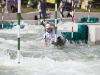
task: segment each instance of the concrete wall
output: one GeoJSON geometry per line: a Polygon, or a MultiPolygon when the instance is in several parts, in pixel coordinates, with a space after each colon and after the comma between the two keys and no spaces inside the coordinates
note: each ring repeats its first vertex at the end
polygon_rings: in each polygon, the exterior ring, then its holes
{"type": "Polygon", "coordinates": [[[91,45],[100,45],[100,25],[88,25],[89,30],[88,35],[88,43],[91,45]]]}
{"type": "MultiPolygon", "coordinates": [[[[10,13],[8,14],[4,14],[4,20],[17,20],[17,13],[10,13]]],[[[34,13],[29,13],[31,14],[22,13],[21,15],[24,20],[34,20],[34,16],[38,14],[34,13]]],[[[2,14],[0,12],[0,20],[2,20],[2,14]]]]}
{"type": "MultiPolygon", "coordinates": [[[[38,20],[24,20],[20,21],[23,22],[27,23],[31,25],[38,25],[38,20]]],[[[5,19],[4,24],[10,24],[15,22],[19,22],[16,20],[6,20],[5,19]]],[[[0,21],[0,25],[2,22],[3,21],[0,21]]]]}
{"type": "MultiPolygon", "coordinates": [[[[91,24],[93,25],[88,25],[89,30],[89,34],[87,35],[89,36],[88,39],[88,43],[91,44],[96,45],[100,45],[100,25],[95,25],[91,24]]],[[[33,25],[37,25],[38,23],[38,19],[37,22],[35,19],[34,21],[34,16],[39,14],[37,12],[33,12],[31,13],[23,13],[21,14],[24,20],[21,20],[29,24],[33,25]]],[[[15,13],[10,13],[8,14],[4,14],[4,23],[8,23],[17,22],[17,14],[15,13]]],[[[80,20],[80,18],[85,17],[87,17],[88,13],[87,12],[83,13],[77,12],[76,14],[75,12],[75,17],[76,19],[74,20],[80,20]]],[[[100,20],[100,13],[90,13],[90,17],[98,17],[100,20]]],[[[63,22],[70,21],[71,21],[71,18],[65,18],[64,17],[63,22]]],[[[0,12],[0,24],[2,19],[2,14],[0,12]]],[[[60,17],[59,11],[57,15],[58,17],[59,19],[60,17]]],[[[54,15],[54,12],[51,12],[52,15],[54,15]]],[[[66,16],[66,12],[64,12],[65,14],[66,16]]],[[[53,18],[54,20],[54,17],[53,18]]]]}
{"type": "MultiPolygon", "coordinates": [[[[34,16],[39,14],[37,13],[39,12],[33,12],[31,13],[21,13],[22,16],[24,20],[34,20],[34,16]]],[[[17,14],[16,13],[12,13],[6,14],[5,12],[4,16],[4,20],[17,20],[17,14]]],[[[75,12],[74,15],[75,13],[75,18],[79,18],[86,17],[88,16],[88,12],[75,12]]],[[[100,20],[100,13],[90,13],[90,17],[98,17],[100,20]]],[[[53,11],[51,11],[51,16],[52,14],[54,19],[54,16],[55,12],[53,11]]],[[[60,17],[60,13],[58,11],[57,16],[59,19],[60,17]]],[[[2,20],[2,13],[0,13],[0,20],[2,20]]],[[[64,15],[67,15],[66,11],[65,13],[64,11],[64,15]]]]}

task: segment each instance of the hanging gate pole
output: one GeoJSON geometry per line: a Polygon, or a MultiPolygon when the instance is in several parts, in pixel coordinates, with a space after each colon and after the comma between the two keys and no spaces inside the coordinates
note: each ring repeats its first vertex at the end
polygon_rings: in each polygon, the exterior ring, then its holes
{"type": "Polygon", "coordinates": [[[20,18],[21,14],[21,0],[18,0],[18,36],[17,34],[18,40],[18,51],[17,51],[18,63],[20,63],[20,20],[21,16],[20,18]]]}
{"type": "Polygon", "coordinates": [[[60,3],[60,21],[62,24],[62,13],[63,15],[62,10],[62,0],[60,3]]]}
{"type": "Polygon", "coordinates": [[[55,43],[57,40],[57,0],[55,0],[55,43]]]}
{"type": "MultiPolygon", "coordinates": [[[[74,0],[72,0],[72,21],[74,24],[74,0]]],[[[72,25],[72,39],[73,37],[73,23],[72,25]]]]}
{"type": "Polygon", "coordinates": [[[1,3],[2,9],[2,28],[3,30],[4,21],[3,23],[4,19],[4,6],[5,6],[3,2],[3,0],[2,1],[2,5],[1,3]]]}
{"type": "Polygon", "coordinates": [[[42,20],[41,19],[41,12],[40,1],[39,2],[39,3],[37,7],[38,9],[38,26],[42,20]]]}

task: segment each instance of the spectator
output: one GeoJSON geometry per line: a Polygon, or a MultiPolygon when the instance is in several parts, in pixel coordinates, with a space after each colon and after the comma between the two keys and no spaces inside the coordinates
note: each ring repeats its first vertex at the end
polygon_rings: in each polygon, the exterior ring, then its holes
{"type": "Polygon", "coordinates": [[[64,2],[62,1],[61,0],[58,10],[59,8],[62,15],[62,17],[64,17],[63,13],[64,9],[64,2]]]}
{"type": "MultiPolygon", "coordinates": [[[[15,4],[14,8],[13,9],[12,13],[18,13],[18,4],[15,4]]],[[[21,19],[23,19],[22,16],[21,19]]],[[[18,14],[17,15],[18,17],[18,14]]]]}
{"type": "Polygon", "coordinates": [[[6,0],[3,1],[4,7],[4,12],[7,13],[11,13],[11,11],[10,2],[8,1],[6,5],[6,0]]]}
{"type": "Polygon", "coordinates": [[[88,5],[88,1],[86,1],[85,10],[87,10],[88,5]]]}
{"type": "Polygon", "coordinates": [[[45,20],[46,14],[47,5],[46,0],[43,0],[41,3],[41,11],[43,19],[45,20]]]}
{"type": "Polygon", "coordinates": [[[13,7],[12,13],[17,13],[18,11],[18,4],[15,4],[14,9],[13,7]]]}
{"type": "Polygon", "coordinates": [[[18,0],[14,0],[13,3],[14,1],[14,7],[17,3],[18,5],[18,0]]]}
{"type": "Polygon", "coordinates": [[[68,10],[67,17],[72,17],[72,16],[68,10]]]}
{"type": "MultiPolygon", "coordinates": [[[[9,13],[13,12],[11,11],[10,2],[8,0],[7,9],[8,13],[9,13]]],[[[6,8],[6,7],[5,6],[5,8],[6,8]]]]}
{"type": "Polygon", "coordinates": [[[33,6],[32,0],[28,0],[27,8],[28,7],[32,7],[34,10],[34,4],[33,6]]]}
{"type": "Polygon", "coordinates": [[[14,7],[14,1],[12,0],[8,0],[10,1],[10,6],[12,11],[14,7]]]}
{"type": "Polygon", "coordinates": [[[79,0],[78,2],[79,4],[80,9],[81,8],[81,4],[82,4],[81,0],[79,0]]]}

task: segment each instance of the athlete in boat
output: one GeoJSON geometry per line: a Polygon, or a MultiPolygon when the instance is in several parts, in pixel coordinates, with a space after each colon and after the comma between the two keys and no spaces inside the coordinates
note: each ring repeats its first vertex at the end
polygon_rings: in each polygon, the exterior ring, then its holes
{"type": "Polygon", "coordinates": [[[45,22],[47,21],[41,23],[44,25],[44,26],[46,30],[45,35],[44,33],[44,37],[47,42],[47,44],[52,44],[56,46],[61,46],[65,45],[66,41],[66,39],[61,36],[62,35],[57,34],[57,40],[58,41],[54,42],[55,37],[54,34],[55,36],[54,32],[55,24],[50,22],[45,22]]]}

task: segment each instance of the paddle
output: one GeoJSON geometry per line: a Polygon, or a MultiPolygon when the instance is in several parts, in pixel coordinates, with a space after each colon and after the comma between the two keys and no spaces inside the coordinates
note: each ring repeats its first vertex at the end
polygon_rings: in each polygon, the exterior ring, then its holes
{"type": "Polygon", "coordinates": [[[47,44],[46,32],[46,26],[44,27],[45,29],[45,42],[46,48],[47,46],[48,42],[47,44]]]}
{"type": "Polygon", "coordinates": [[[42,20],[42,23],[40,23],[44,26],[45,36],[44,40],[45,38],[45,44],[47,47],[47,43],[46,32],[46,26],[42,20]]]}
{"type": "Polygon", "coordinates": [[[45,20],[44,18],[44,22],[43,20],[41,24],[44,26],[45,36],[44,40],[45,38],[45,44],[47,48],[48,43],[47,42],[46,31],[46,25],[44,24],[45,20]]]}

